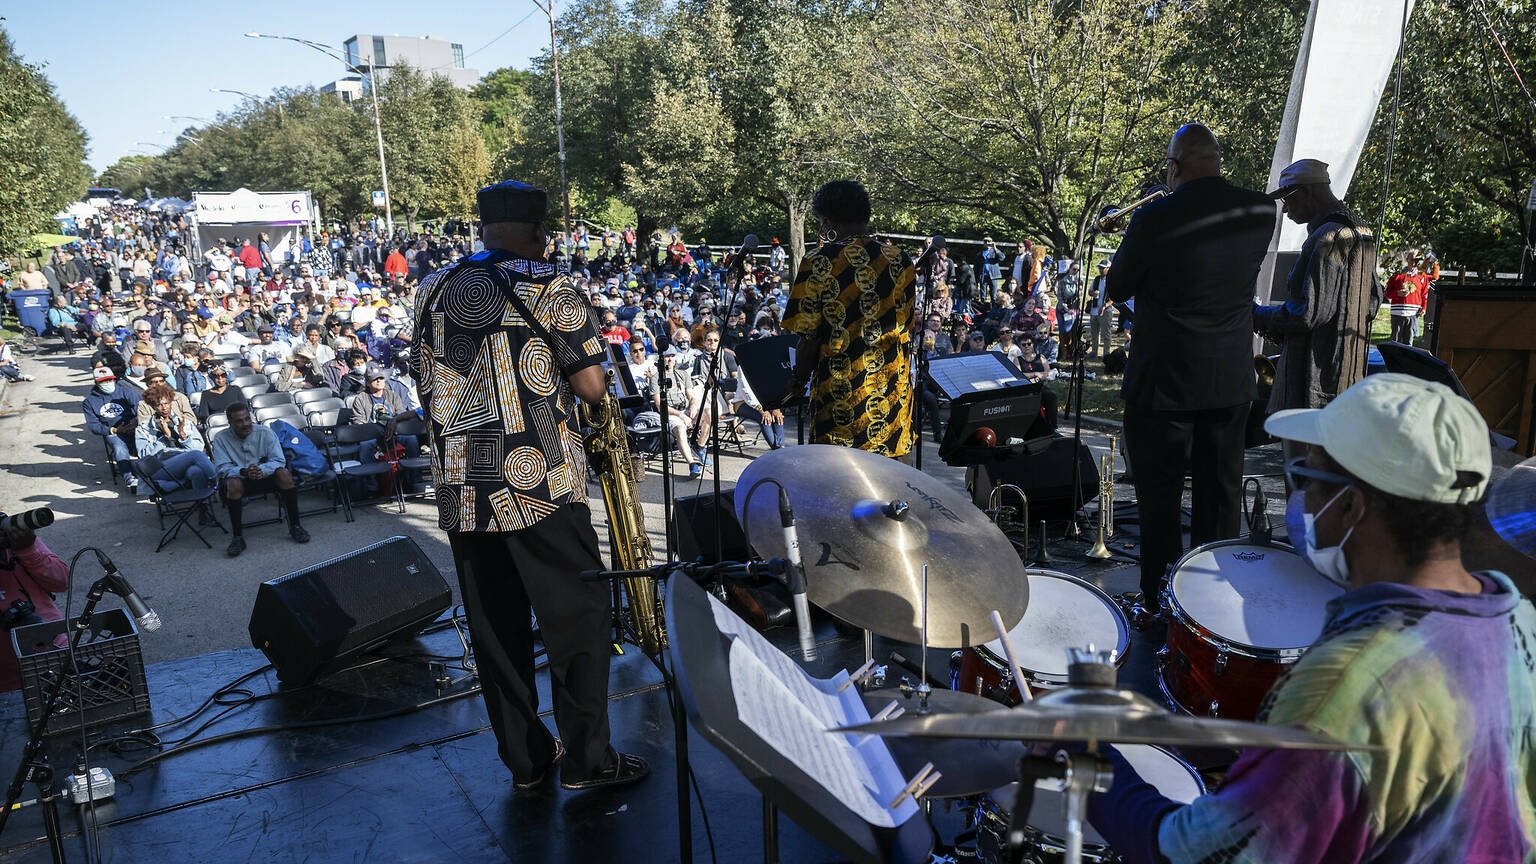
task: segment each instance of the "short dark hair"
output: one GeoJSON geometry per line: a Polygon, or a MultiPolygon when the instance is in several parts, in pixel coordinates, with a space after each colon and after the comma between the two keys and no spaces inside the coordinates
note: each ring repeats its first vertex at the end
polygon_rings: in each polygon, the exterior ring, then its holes
{"type": "Polygon", "coordinates": [[[249,413],[251,409],[247,403],[243,401],[237,401],[231,403],[225,408],[224,412],[226,419],[232,421],[235,415],[242,412],[249,413]]]}
{"type": "Polygon", "coordinates": [[[813,196],[811,207],[813,213],[828,221],[841,224],[866,224],[871,218],[871,202],[869,194],[863,185],[853,180],[844,179],[829,182],[820,187],[813,196]]]}
{"type": "MultiPolygon", "coordinates": [[[[1473,508],[1468,505],[1433,502],[1405,498],[1381,491],[1351,474],[1323,451],[1324,470],[1349,477],[1381,511],[1389,534],[1401,552],[1408,567],[1417,567],[1427,562],[1432,547],[1451,542],[1460,543],[1472,524],[1473,508]]],[[[1342,488],[1337,484],[1311,480],[1331,489],[1342,488]]]]}

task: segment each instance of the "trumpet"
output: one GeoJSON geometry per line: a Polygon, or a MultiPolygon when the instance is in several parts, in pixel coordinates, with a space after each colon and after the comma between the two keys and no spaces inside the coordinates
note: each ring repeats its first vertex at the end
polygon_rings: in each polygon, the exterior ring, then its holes
{"type": "Polygon", "coordinates": [[[1085,555],[1089,558],[1101,560],[1111,558],[1114,554],[1107,548],[1106,540],[1113,536],[1114,502],[1114,470],[1116,458],[1116,437],[1112,435],[1109,440],[1109,452],[1100,458],[1100,485],[1098,507],[1098,530],[1094,545],[1085,555]]]}
{"type": "Polygon", "coordinates": [[[1117,233],[1123,230],[1131,214],[1138,209],[1169,194],[1167,188],[1160,185],[1155,187],[1147,194],[1141,198],[1122,208],[1106,207],[1097,224],[1098,230],[1105,233],[1117,233]]]}
{"type": "Polygon", "coordinates": [[[1276,375],[1276,366],[1280,354],[1271,355],[1255,354],[1253,363],[1258,383],[1262,386],[1273,387],[1276,375]]]}

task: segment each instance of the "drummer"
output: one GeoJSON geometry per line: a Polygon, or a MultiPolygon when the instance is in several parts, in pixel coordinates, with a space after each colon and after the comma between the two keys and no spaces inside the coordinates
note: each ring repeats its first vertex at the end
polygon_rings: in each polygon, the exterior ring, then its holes
{"type": "Polygon", "coordinates": [[[1265,422],[1269,433],[1308,446],[1306,455],[1285,466],[1295,491],[1286,508],[1291,542],[1319,573],[1349,589],[1330,603],[1323,635],[1269,694],[1260,718],[1272,724],[1302,727],[1380,751],[1245,750],[1215,792],[1184,806],[1163,797],[1111,750],[1116,782],[1089,805],[1092,824],[1129,862],[1528,861],[1536,854],[1536,820],[1527,783],[1536,775],[1536,612],[1500,571],[1469,572],[1460,565],[1460,539],[1491,472],[1487,427],[1473,406],[1442,385],[1399,374],[1377,374],[1353,385],[1325,408],[1279,411],[1265,422]]]}

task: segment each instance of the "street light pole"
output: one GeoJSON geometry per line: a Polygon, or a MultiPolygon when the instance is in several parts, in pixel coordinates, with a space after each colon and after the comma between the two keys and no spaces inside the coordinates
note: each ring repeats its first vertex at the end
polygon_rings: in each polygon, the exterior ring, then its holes
{"type": "MultiPolygon", "coordinates": [[[[369,77],[377,145],[380,162],[382,190],[385,196],[386,222],[386,236],[392,240],[393,232],[392,205],[390,195],[386,161],[377,91],[376,69],[369,77]]],[[[364,74],[361,69],[351,63],[343,56],[326,45],[297,37],[248,32],[244,35],[250,38],[280,39],[304,45],[320,52],[342,63],[344,67],[360,76],[364,74]]]]}
{"type": "Polygon", "coordinates": [[[551,56],[554,86],[558,155],[563,206],[563,230],[566,242],[570,242],[572,228],[570,199],[567,180],[565,145],[563,131],[563,112],[556,37],[556,23],[553,14],[553,0],[544,0],[548,5],[541,5],[538,0],[533,0],[536,6],[548,16],[550,29],[551,56]]]}

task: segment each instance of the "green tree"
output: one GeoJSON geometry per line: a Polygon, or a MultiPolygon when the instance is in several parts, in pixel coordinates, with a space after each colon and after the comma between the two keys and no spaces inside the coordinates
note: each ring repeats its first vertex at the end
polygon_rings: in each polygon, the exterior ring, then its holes
{"type": "Polygon", "coordinates": [[[1160,166],[1168,135],[1187,116],[1176,110],[1163,68],[1183,45],[1199,0],[1178,4],[1064,3],[1047,0],[920,0],[903,19],[881,18],[865,32],[859,55],[868,61],[855,80],[869,84],[844,96],[842,106],[856,121],[889,194],[921,212],[957,207],[998,224],[1043,238],[1051,248],[1079,253],[1101,208],[1128,195],[1160,166]]]}
{"type": "Polygon", "coordinates": [[[0,28],[0,255],[26,251],[32,234],[58,229],[52,217],[71,202],[81,199],[93,175],[85,161],[86,134],[57,97],[52,86],[37,66],[23,62],[16,54],[8,34],[0,28]]]}
{"type": "MultiPolygon", "coordinates": [[[[390,179],[391,204],[403,215],[410,231],[420,216],[466,215],[474,210],[474,190],[489,179],[491,168],[471,98],[441,74],[429,76],[407,65],[396,65],[379,83],[379,106],[390,179]]],[[[370,168],[377,170],[376,156],[370,168]]]]}

